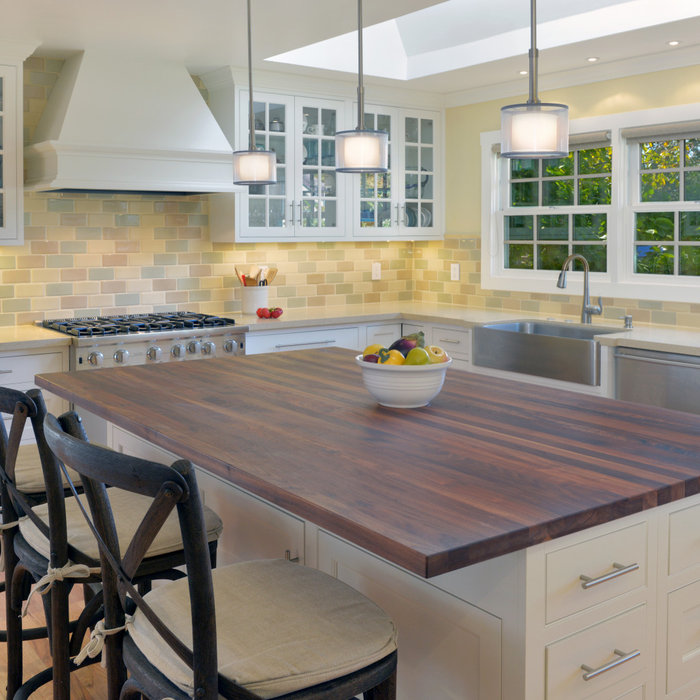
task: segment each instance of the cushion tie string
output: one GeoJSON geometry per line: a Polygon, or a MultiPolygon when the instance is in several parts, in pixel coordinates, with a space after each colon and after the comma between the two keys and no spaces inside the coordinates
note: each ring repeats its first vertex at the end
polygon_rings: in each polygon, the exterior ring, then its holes
{"type": "Polygon", "coordinates": [[[89,567],[84,564],[68,564],[59,568],[48,568],[46,575],[37,581],[26,601],[22,613],[22,617],[26,616],[29,604],[34,594],[38,592],[42,595],[47,594],[51,589],[55,581],[62,581],[69,578],[77,579],[84,578],[88,578],[93,575],[97,575],[101,573],[100,567],[89,567]]]}
{"type": "MultiPolygon", "coordinates": [[[[123,631],[128,631],[133,622],[133,616],[126,614],[125,624],[119,627],[108,629],[104,628],[104,619],[98,621],[91,632],[90,639],[87,644],[83,647],[73,661],[76,666],[80,665],[86,658],[94,658],[101,654],[105,642],[105,638],[123,631]]],[[[105,666],[104,656],[100,665],[105,666]]]]}
{"type": "Polygon", "coordinates": [[[18,526],[22,521],[27,519],[27,515],[21,517],[14,521],[6,523],[0,523],[0,532],[6,531],[18,526]]]}

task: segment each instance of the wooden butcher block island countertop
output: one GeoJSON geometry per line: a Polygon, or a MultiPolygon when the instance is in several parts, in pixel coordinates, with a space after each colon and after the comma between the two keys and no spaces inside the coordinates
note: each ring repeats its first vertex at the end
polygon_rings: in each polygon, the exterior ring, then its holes
{"type": "Polygon", "coordinates": [[[39,375],[38,385],[148,440],[186,458],[241,487],[423,577],[431,577],[700,492],[700,416],[583,395],[448,369],[443,390],[430,406],[417,409],[394,409],[378,406],[364,388],[351,350],[327,349],[39,375]]]}

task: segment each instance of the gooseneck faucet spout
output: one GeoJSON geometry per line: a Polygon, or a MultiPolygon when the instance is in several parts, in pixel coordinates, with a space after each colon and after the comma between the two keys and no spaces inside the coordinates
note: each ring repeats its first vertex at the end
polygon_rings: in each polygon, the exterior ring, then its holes
{"type": "Polygon", "coordinates": [[[587,324],[591,324],[591,315],[602,315],[602,298],[599,296],[597,305],[591,305],[589,294],[589,264],[585,257],[579,254],[571,254],[566,258],[564,262],[556,284],[558,288],[566,288],[566,273],[572,261],[577,259],[582,262],[584,270],[584,280],[581,319],[581,323],[587,324]]]}

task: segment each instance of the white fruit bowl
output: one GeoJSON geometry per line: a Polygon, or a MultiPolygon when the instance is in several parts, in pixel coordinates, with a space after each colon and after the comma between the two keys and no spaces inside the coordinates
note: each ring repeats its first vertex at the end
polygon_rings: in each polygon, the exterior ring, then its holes
{"type": "Polygon", "coordinates": [[[355,359],[357,364],[361,367],[364,385],[368,391],[377,401],[380,405],[399,408],[413,408],[425,406],[438,395],[443,385],[447,368],[451,365],[452,359],[442,363],[419,365],[390,365],[364,362],[360,353],[355,359]]]}

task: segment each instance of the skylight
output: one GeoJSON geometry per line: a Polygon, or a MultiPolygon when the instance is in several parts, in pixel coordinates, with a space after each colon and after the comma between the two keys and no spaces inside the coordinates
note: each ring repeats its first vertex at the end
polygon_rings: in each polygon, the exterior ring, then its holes
{"type": "MultiPolygon", "coordinates": [[[[526,54],[530,44],[527,5],[522,13],[523,0],[450,0],[364,29],[364,73],[371,76],[401,80],[409,80],[526,54]]],[[[557,0],[547,5],[541,1],[538,12],[538,48],[545,49],[571,44],[698,16],[698,0],[676,0],[669,2],[649,0],[557,0]]],[[[268,58],[274,62],[353,73],[357,71],[357,33],[352,32],[268,58]]]]}

